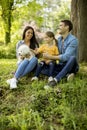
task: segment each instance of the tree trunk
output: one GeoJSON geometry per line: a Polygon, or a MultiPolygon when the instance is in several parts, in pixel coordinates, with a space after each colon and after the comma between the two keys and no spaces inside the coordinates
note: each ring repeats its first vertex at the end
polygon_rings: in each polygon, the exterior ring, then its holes
{"type": "Polygon", "coordinates": [[[86,52],[87,48],[86,50],[87,46],[87,19],[86,15],[87,5],[87,0],[72,0],[71,5],[71,17],[73,24],[74,28],[73,29],[74,36],[75,35],[78,37],[79,41],[79,61],[82,62],[87,62],[87,53],[86,52]]]}
{"type": "Polygon", "coordinates": [[[12,8],[14,1],[15,0],[9,0],[11,1],[7,0],[1,0],[0,5],[1,3],[2,11],[2,17],[4,22],[5,36],[5,45],[7,45],[11,40],[10,36],[11,37],[10,35],[11,29],[11,24],[12,12],[12,8]]]}
{"type": "Polygon", "coordinates": [[[10,36],[11,30],[11,12],[10,10],[7,18],[5,22],[4,20],[5,26],[5,42],[6,46],[10,41],[11,43],[11,34],[10,36]]]}
{"type": "Polygon", "coordinates": [[[78,36],[78,31],[77,33],[78,27],[78,8],[77,4],[78,0],[72,0],[71,3],[71,20],[73,23],[73,28],[72,32],[77,38],[78,36]]]}
{"type": "Polygon", "coordinates": [[[82,61],[87,62],[87,12],[86,14],[87,6],[87,0],[79,0],[78,7],[79,5],[79,10],[80,24],[79,37],[79,59],[82,63],[82,61]]]}

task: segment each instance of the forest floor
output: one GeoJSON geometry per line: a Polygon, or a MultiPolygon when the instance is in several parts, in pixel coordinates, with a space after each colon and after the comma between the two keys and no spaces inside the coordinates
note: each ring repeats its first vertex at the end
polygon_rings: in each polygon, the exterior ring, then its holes
{"type": "Polygon", "coordinates": [[[84,129],[82,124],[85,124],[85,121],[87,121],[87,119],[85,115],[87,111],[86,105],[87,103],[87,63],[84,63],[80,64],[80,69],[78,73],[73,81],[68,83],[64,80],[54,88],[47,90],[44,89],[44,86],[47,82],[47,77],[41,76],[39,81],[31,82],[31,80],[32,74],[31,74],[20,79],[19,83],[18,84],[18,88],[14,90],[10,90],[9,86],[7,85],[6,80],[13,77],[13,73],[16,69],[16,59],[0,59],[0,130],[72,130],[76,129],[81,130],[85,130],[86,127],[87,129],[87,124],[84,129]],[[85,120],[80,122],[79,118],[82,117],[85,120]],[[59,93],[58,89],[61,89],[61,93],[59,93]],[[78,115],[79,112],[79,117],[78,115]]]}

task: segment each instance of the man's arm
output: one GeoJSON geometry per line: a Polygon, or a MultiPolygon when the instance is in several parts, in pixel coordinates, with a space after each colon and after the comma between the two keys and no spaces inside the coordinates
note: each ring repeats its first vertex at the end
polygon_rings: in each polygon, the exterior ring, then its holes
{"type": "Polygon", "coordinates": [[[73,56],[77,57],[78,49],[78,40],[76,39],[72,39],[74,40],[70,41],[70,43],[66,48],[64,53],[59,55],[60,60],[63,62],[64,62],[68,61],[71,56],[73,56]]]}
{"type": "Polygon", "coordinates": [[[47,54],[48,53],[43,54],[43,57],[48,59],[55,60],[59,60],[64,62],[68,60],[70,57],[71,56],[76,56],[77,54],[76,55],[78,48],[78,42],[75,38],[75,40],[72,40],[68,47],[66,48],[65,53],[61,54],[57,55],[59,56],[54,56],[47,54]]]}
{"type": "Polygon", "coordinates": [[[47,53],[43,53],[43,58],[45,58],[51,60],[60,60],[60,57],[58,56],[54,56],[47,53]]]}

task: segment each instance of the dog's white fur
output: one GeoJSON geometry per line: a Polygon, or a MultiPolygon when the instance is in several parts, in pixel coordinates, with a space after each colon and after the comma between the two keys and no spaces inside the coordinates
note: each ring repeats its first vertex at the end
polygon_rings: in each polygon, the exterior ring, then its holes
{"type": "Polygon", "coordinates": [[[22,56],[28,59],[26,56],[27,55],[29,55],[29,59],[31,59],[34,55],[35,57],[35,55],[27,45],[24,44],[22,45],[18,48],[18,60],[17,64],[18,64],[24,59],[21,59],[21,55],[22,56]]]}

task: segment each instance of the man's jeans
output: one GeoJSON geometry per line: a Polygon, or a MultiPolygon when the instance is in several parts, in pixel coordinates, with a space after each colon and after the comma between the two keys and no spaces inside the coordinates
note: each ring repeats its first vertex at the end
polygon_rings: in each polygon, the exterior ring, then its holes
{"type": "MultiPolygon", "coordinates": [[[[68,61],[64,63],[60,63],[56,65],[55,64],[54,73],[54,78],[56,78],[58,82],[63,78],[66,77],[67,74],[74,73],[78,72],[79,68],[79,66],[75,57],[73,56],[72,55],[68,61]]],[[[42,74],[44,74],[48,76],[48,68],[47,67],[42,70],[42,74]]]]}
{"type": "Polygon", "coordinates": [[[36,57],[34,57],[29,61],[28,59],[24,59],[19,65],[16,71],[15,76],[18,80],[19,78],[24,76],[33,70],[37,64],[37,62],[38,62],[36,57]]]}

